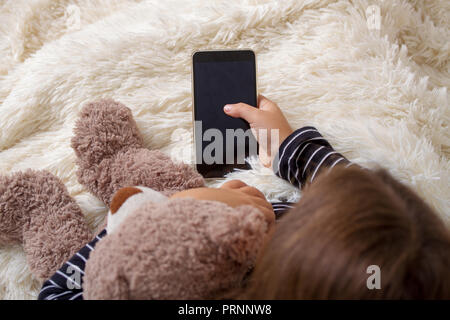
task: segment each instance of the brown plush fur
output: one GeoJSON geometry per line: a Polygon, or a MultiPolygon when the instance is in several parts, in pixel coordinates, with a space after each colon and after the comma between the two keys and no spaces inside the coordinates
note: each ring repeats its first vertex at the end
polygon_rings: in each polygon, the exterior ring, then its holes
{"type": "Polygon", "coordinates": [[[244,206],[234,209],[222,203],[211,201],[202,201],[191,199],[174,199],[166,203],[156,204],[149,202],[126,218],[118,231],[101,240],[91,254],[86,266],[84,282],[84,297],[88,299],[210,299],[238,285],[254,262],[261,247],[267,230],[267,224],[262,213],[253,207],[244,206]]]}
{"type": "Polygon", "coordinates": [[[67,260],[87,242],[92,238],[91,234],[79,207],[69,195],[67,189],[58,178],[46,171],[40,171],[26,170],[28,171],[15,173],[10,176],[0,176],[0,245],[7,244],[22,243],[27,256],[27,260],[31,270],[36,277],[44,279],[50,276],[67,260]]]}
{"type": "Polygon", "coordinates": [[[97,102],[88,104],[84,107],[74,130],[75,135],[72,140],[72,146],[75,151],[79,168],[77,173],[79,182],[106,204],[109,205],[114,193],[122,187],[139,185],[150,187],[157,191],[169,192],[204,186],[204,179],[189,166],[183,163],[173,163],[169,157],[157,150],[149,150],[142,147],[142,139],[129,108],[112,100],[102,100],[97,102]]]}
{"type": "MultiPolygon", "coordinates": [[[[263,214],[255,208],[248,206],[233,208],[219,202],[188,199],[172,199],[164,203],[154,204],[150,200],[130,214],[115,232],[100,240],[87,262],[84,281],[84,298],[97,299],[179,299],[212,298],[239,285],[258,254],[268,227],[263,214]]],[[[182,163],[176,164],[160,151],[151,151],[142,147],[142,140],[130,110],[121,104],[109,99],[85,105],[76,126],[72,144],[77,156],[79,182],[109,205],[115,192],[124,187],[140,185],[168,194],[184,189],[204,186],[204,179],[191,167],[182,163]]],[[[31,269],[39,278],[47,278],[76,251],[90,240],[91,236],[80,210],[59,179],[47,172],[30,171],[24,173],[18,172],[9,177],[0,177],[0,244],[23,242],[31,269]]]]}
{"type": "MultiPolygon", "coordinates": [[[[84,282],[84,297],[88,299],[188,299],[212,298],[239,284],[256,258],[268,229],[263,214],[251,207],[232,208],[222,203],[189,199],[170,200],[166,203],[154,204],[150,201],[127,217],[117,232],[109,235],[100,241],[91,255],[86,266],[84,282]]],[[[174,163],[163,153],[142,148],[138,130],[129,109],[108,99],[85,107],[76,129],[72,144],[79,158],[79,181],[108,204],[117,190],[123,187],[137,185],[145,186],[167,194],[179,190],[203,186],[204,179],[188,165],[174,163]],[[102,146],[108,146],[103,153],[102,146]]]]}

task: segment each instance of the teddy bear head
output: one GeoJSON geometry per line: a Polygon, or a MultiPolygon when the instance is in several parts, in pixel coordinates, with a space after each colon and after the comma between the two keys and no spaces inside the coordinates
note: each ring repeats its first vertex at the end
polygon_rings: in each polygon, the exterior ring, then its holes
{"type": "Polygon", "coordinates": [[[268,226],[263,214],[258,210],[250,206],[231,207],[221,202],[185,198],[171,199],[160,193],[146,187],[130,187],[121,189],[115,194],[108,215],[107,235],[98,242],[87,263],[84,280],[84,297],[88,299],[213,299],[238,286],[253,265],[264,241],[268,226]]]}

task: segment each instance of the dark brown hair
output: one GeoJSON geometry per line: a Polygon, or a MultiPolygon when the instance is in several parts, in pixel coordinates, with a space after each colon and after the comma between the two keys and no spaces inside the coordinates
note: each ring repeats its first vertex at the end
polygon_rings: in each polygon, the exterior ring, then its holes
{"type": "Polygon", "coordinates": [[[433,299],[450,298],[450,236],[448,230],[438,216],[410,189],[393,178],[384,170],[370,171],[353,166],[348,168],[337,168],[317,178],[314,183],[306,187],[297,206],[283,217],[277,225],[272,238],[261,255],[241,297],[251,299],[433,299]],[[371,275],[366,270],[372,264],[380,267],[381,289],[368,289],[367,280],[371,275]]]}

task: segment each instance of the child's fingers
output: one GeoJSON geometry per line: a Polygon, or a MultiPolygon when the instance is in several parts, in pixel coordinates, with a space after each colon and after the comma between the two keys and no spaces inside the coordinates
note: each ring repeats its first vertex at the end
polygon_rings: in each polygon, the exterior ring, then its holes
{"type": "Polygon", "coordinates": [[[261,101],[267,99],[266,97],[261,94],[258,94],[257,101],[258,108],[261,103],[261,101]]]}
{"type": "Polygon", "coordinates": [[[224,106],[224,111],[226,114],[235,118],[241,118],[245,120],[250,123],[253,123],[257,121],[258,116],[261,111],[259,109],[249,105],[241,102],[242,103],[233,104],[229,104],[224,106]]]}
{"type": "MultiPolygon", "coordinates": [[[[270,209],[265,206],[257,205],[258,204],[253,204],[252,207],[260,211],[264,216],[269,225],[273,223],[275,220],[275,215],[273,210],[271,206],[270,209]]],[[[248,204],[243,204],[246,205],[250,205],[248,204]]]]}
{"type": "Polygon", "coordinates": [[[273,102],[261,94],[259,94],[258,97],[258,107],[260,107],[262,105],[268,104],[270,104],[268,103],[273,104],[273,102]]]}
{"type": "Polygon", "coordinates": [[[256,188],[250,186],[244,185],[246,186],[241,187],[239,191],[246,193],[246,194],[261,198],[265,200],[265,196],[256,188]]]}
{"type": "Polygon", "coordinates": [[[257,193],[253,191],[250,191],[255,193],[256,194],[251,194],[247,192],[242,192],[243,189],[248,187],[245,187],[238,190],[238,191],[243,193],[248,202],[255,206],[264,207],[272,211],[273,210],[272,206],[267,200],[263,194],[258,191],[258,193],[257,193]]]}
{"type": "Polygon", "coordinates": [[[237,180],[232,180],[228,181],[221,186],[220,188],[225,189],[238,189],[247,186],[243,181],[239,180],[235,179],[237,180]]]}
{"type": "Polygon", "coordinates": [[[264,214],[266,221],[270,224],[272,224],[275,220],[275,215],[273,210],[265,207],[258,206],[257,209],[258,209],[264,214]]]}
{"type": "Polygon", "coordinates": [[[277,109],[278,108],[276,104],[277,103],[275,103],[264,96],[263,95],[259,95],[258,98],[258,107],[260,110],[269,111],[273,111],[277,109]]]}

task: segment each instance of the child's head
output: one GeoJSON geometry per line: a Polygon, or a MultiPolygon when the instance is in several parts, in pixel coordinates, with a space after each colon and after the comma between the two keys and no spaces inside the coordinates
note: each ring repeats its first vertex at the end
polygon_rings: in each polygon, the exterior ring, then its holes
{"type": "Polygon", "coordinates": [[[244,294],[244,298],[257,299],[369,299],[373,298],[396,299],[417,299],[450,298],[450,235],[444,224],[430,208],[411,190],[391,177],[385,170],[373,172],[353,166],[348,168],[336,168],[330,172],[322,175],[312,184],[305,188],[301,199],[296,208],[284,216],[278,224],[272,239],[268,244],[258,262],[244,294]],[[368,273],[367,268],[373,265],[379,266],[381,289],[368,289],[367,282],[376,283],[374,270],[368,273]]]}

